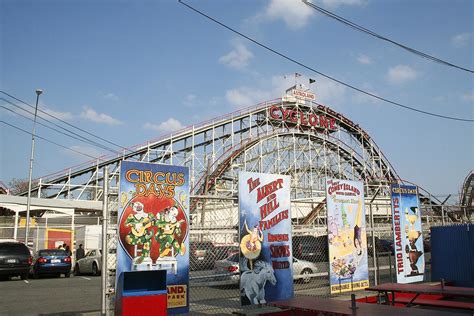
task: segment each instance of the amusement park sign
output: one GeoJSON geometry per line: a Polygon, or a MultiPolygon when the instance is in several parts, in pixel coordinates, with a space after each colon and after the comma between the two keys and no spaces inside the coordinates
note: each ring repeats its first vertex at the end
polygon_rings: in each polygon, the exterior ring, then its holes
{"type": "Polygon", "coordinates": [[[335,118],[329,118],[323,115],[294,109],[286,109],[280,106],[275,105],[269,108],[269,112],[270,118],[274,120],[283,121],[289,123],[300,124],[298,125],[304,126],[324,129],[328,129],[332,131],[336,131],[337,130],[335,118]]]}
{"type": "Polygon", "coordinates": [[[316,99],[316,98],[315,94],[310,92],[297,89],[293,89],[292,91],[292,95],[297,98],[311,101],[315,101],[316,99]]]}

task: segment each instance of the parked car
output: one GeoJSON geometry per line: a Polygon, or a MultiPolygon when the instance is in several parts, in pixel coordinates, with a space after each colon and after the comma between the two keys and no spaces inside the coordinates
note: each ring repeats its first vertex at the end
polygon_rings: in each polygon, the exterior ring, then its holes
{"type": "Polygon", "coordinates": [[[239,251],[239,246],[237,245],[215,245],[214,247],[214,251],[215,261],[222,260],[226,258],[239,251]]]}
{"type": "Polygon", "coordinates": [[[102,253],[100,249],[94,249],[88,251],[84,258],[80,259],[75,263],[74,274],[77,275],[85,274],[100,275],[101,271],[102,263],[102,253]]]}
{"type": "MultiPolygon", "coordinates": [[[[216,261],[215,266],[215,280],[228,280],[234,282],[238,282],[240,278],[239,265],[239,252],[233,254],[227,258],[222,260],[216,261]]],[[[317,273],[318,269],[314,263],[304,260],[298,259],[293,256],[293,278],[295,281],[300,280],[305,283],[309,283],[313,277],[312,274],[317,273]]]]}
{"type": "Polygon", "coordinates": [[[329,255],[328,252],[328,242],[327,235],[319,236],[303,235],[305,236],[293,236],[292,239],[293,253],[295,257],[305,260],[313,262],[328,262],[329,255]]]}
{"type": "MultiPolygon", "coordinates": [[[[394,254],[394,245],[392,240],[381,239],[377,237],[375,237],[375,243],[376,253],[379,255],[388,255],[390,252],[393,256],[394,254]]],[[[369,256],[373,256],[372,236],[368,236],[367,239],[367,248],[368,254],[369,256]]]]}
{"type": "Polygon", "coordinates": [[[316,265],[314,263],[304,260],[298,259],[294,257],[293,258],[293,279],[302,281],[304,283],[309,283],[313,277],[311,274],[317,273],[318,269],[316,265]]]}
{"type": "Polygon", "coordinates": [[[67,254],[65,250],[55,249],[42,249],[37,252],[34,259],[34,263],[32,267],[32,272],[35,278],[37,278],[41,275],[49,274],[53,274],[59,276],[62,274],[64,274],[66,278],[69,278],[71,273],[71,257],[67,254]]]}
{"type": "Polygon", "coordinates": [[[190,270],[208,270],[213,269],[215,260],[216,262],[215,248],[213,243],[209,241],[201,242],[196,242],[192,241],[190,244],[190,270]]]}
{"type": "Polygon", "coordinates": [[[15,276],[20,276],[22,280],[28,279],[31,263],[32,265],[32,257],[28,248],[25,244],[13,240],[9,241],[0,241],[0,276],[8,277],[15,276]]]}
{"type": "Polygon", "coordinates": [[[214,270],[215,274],[215,279],[220,281],[221,280],[228,280],[238,282],[240,278],[239,267],[239,253],[237,252],[222,260],[219,260],[215,262],[214,270]]]}

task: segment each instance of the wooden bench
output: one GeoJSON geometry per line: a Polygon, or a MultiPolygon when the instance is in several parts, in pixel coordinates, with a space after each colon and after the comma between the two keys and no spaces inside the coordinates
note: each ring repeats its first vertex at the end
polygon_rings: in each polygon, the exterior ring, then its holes
{"type": "MultiPolygon", "coordinates": [[[[411,304],[414,305],[422,305],[427,306],[440,307],[460,309],[474,310],[474,303],[468,302],[453,301],[447,300],[437,299],[439,300],[433,299],[418,299],[411,304]]],[[[408,304],[412,301],[412,297],[402,297],[400,296],[395,298],[395,303],[399,303],[408,304]]]]}

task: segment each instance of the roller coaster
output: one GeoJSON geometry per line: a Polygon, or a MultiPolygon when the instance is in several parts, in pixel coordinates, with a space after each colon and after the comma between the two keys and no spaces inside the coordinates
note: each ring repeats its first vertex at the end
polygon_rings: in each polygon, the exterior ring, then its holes
{"type": "MultiPolygon", "coordinates": [[[[296,223],[310,224],[318,219],[324,210],[325,181],[326,177],[364,181],[365,195],[368,200],[388,200],[390,183],[403,183],[392,165],[371,136],[360,126],[341,114],[322,104],[299,98],[287,92],[284,97],[264,102],[196,125],[192,125],[155,140],[124,150],[121,155],[102,157],[38,179],[31,196],[44,198],[101,201],[103,197],[104,168],[108,168],[112,187],[117,187],[121,160],[130,160],[187,166],[190,170],[191,204],[190,215],[195,224],[215,226],[217,217],[222,219],[220,225],[235,225],[238,175],[241,170],[255,172],[285,174],[292,176],[292,205],[296,207],[296,223]],[[220,216],[213,216],[216,211],[220,216]]],[[[422,205],[429,205],[431,211],[440,213],[441,202],[420,187],[420,200],[422,205]]],[[[293,90],[303,87],[294,86],[293,90]]]]}

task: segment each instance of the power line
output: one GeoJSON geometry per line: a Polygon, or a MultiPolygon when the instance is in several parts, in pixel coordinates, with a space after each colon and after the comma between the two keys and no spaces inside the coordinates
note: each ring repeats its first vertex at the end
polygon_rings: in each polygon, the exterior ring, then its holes
{"type": "MultiPolygon", "coordinates": [[[[71,137],[95,146],[117,154],[121,154],[113,149],[81,135],[62,126],[44,118],[38,115],[37,117],[71,134],[65,133],[54,128],[48,126],[37,121],[38,124],[55,131],[61,134],[71,137]]],[[[14,103],[9,101],[4,98],[0,98],[3,101],[31,115],[34,115],[34,113],[14,103]]],[[[7,107],[1,106],[5,109],[32,121],[32,119],[10,109],[7,108],[7,107]]]]}
{"type": "Polygon", "coordinates": [[[221,22],[199,10],[185,3],[181,0],[177,1],[182,4],[198,14],[203,16],[236,34],[271,52],[287,60],[324,77],[340,84],[354,90],[374,98],[382,101],[402,108],[420,113],[427,115],[450,120],[469,122],[474,122],[474,119],[465,119],[456,117],[452,117],[434,113],[421,110],[410,106],[404,105],[398,102],[387,99],[361,89],[330,76],[325,74],[294,59],[288,56],[273,49],[266,45],[261,43],[254,39],[240,32],[221,22]]]}
{"type": "Polygon", "coordinates": [[[356,30],[367,34],[382,40],[393,44],[401,48],[421,57],[431,61],[451,67],[459,69],[470,73],[474,73],[474,70],[468,69],[464,67],[456,65],[428,54],[422,52],[393,40],[378,34],[368,29],[353,22],[335,14],[312,3],[307,0],[302,0],[305,4],[317,11],[323,14],[356,30]]]}
{"type": "MultiPolygon", "coordinates": [[[[97,158],[79,151],[77,151],[73,149],[68,147],[52,141],[43,137],[42,137],[37,134],[35,134],[35,138],[36,137],[43,140],[47,142],[63,148],[71,151],[88,157],[93,159],[97,159],[97,158]]],[[[2,123],[12,128],[16,129],[25,133],[31,135],[31,132],[29,132],[23,129],[8,123],[4,121],[0,121],[0,123],[2,123]]]]}
{"type": "MultiPolygon", "coordinates": [[[[82,141],[83,141],[100,148],[115,153],[120,153],[115,150],[102,144],[88,138],[77,133],[51,121],[44,118],[39,115],[37,117],[42,120],[59,128],[65,131],[82,139],[82,141]]],[[[34,113],[25,109],[22,107],[10,101],[3,98],[0,98],[0,100],[2,100],[15,107],[20,109],[25,112],[31,115],[34,115],[34,113]]],[[[58,131],[58,132],[66,135],[72,137],[72,136],[64,133],[60,131],[58,131]]],[[[17,112],[13,111],[11,111],[18,115],[22,115],[17,112]]],[[[50,128],[52,128],[44,125],[43,126],[50,128]]],[[[30,120],[32,119],[30,118],[26,118],[30,120]]]]}
{"type": "MultiPolygon", "coordinates": [[[[111,149],[100,144],[90,140],[80,135],[70,131],[66,129],[65,130],[73,134],[73,135],[70,134],[62,132],[62,131],[55,128],[49,126],[40,122],[36,123],[44,127],[52,130],[56,132],[72,138],[88,144],[93,145],[102,149],[103,149],[117,153],[119,153],[111,149]],[[79,136],[78,137],[74,136],[75,135],[79,136]]],[[[31,121],[35,121],[34,120],[27,116],[19,113],[2,105],[0,105],[0,107],[13,113],[31,121]]],[[[19,108],[28,113],[32,115],[34,115],[33,113],[29,111],[18,106],[18,108],[19,108]]],[[[45,119],[39,116],[37,116],[45,121],[57,126],[58,125],[45,119]]],[[[0,100],[2,100],[11,104],[13,104],[2,98],[0,98],[0,100]]]]}
{"type": "MultiPolygon", "coordinates": [[[[67,125],[85,133],[89,135],[99,139],[117,147],[124,150],[128,150],[128,149],[122,146],[103,138],[99,136],[89,132],[81,128],[67,122],[59,118],[40,109],[38,109],[38,111],[55,119],[67,125]]],[[[32,108],[36,108],[35,107],[28,103],[4,91],[0,90],[0,93],[2,93],[17,101],[29,106],[32,108]]]]}

